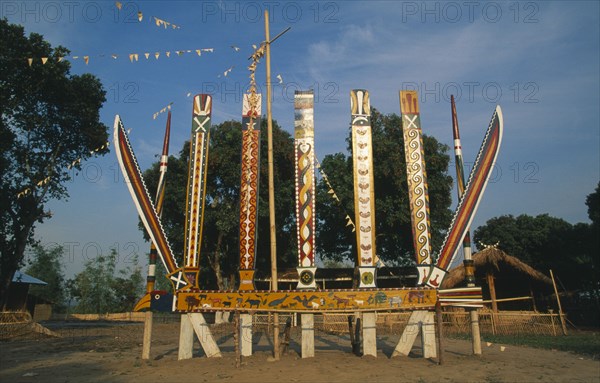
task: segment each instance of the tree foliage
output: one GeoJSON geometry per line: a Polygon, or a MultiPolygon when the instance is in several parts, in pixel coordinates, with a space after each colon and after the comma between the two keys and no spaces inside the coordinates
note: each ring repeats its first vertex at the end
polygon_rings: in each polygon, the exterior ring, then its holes
{"type": "MultiPolygon", "coordinates": [[[[597,289],[599,264],[598,257],[598,230],[595,224],[580,223],[573,225],[559,218],[551,217],[547,213],[534,217],[527,215],[520,215],[516,217],[508,215],[493,218],[475,230],[474,239],[477,245],[483,244],[488,245],[495,244],[508,254],[516,257],[533,267],[547,274],[550,268],[559,277],[566,289],[597,289]]],[[[597,198],[598,188],[595,193],[589,195],[587,201],[597,198]]],[[[595,211],[592,207],[589,213],[591,220],[595,211]]]]}
{"type": "MultiPolygon", "coordinates": [[[[32,244],[35,224],[42,222],[51,215],[43,209],[48,200],[65,198],[67,194],[64,184],[70,177],[69,166],[77,159],[85,160],[92,155],[91,151],[102,146],[107,141],[107,127],[99,121],[99,110],[105,100],[105,92],[99,80],[90,74],[71,75],[68,61],[58,61],[60,57],[68,55],[69,51],[61,46],[54,48],[38,34],[32,33],[29,37],[25,36],[23,27],[10,24],[4,19],[0,19],[0,193],[2,197],[0,201],[0,308],[5,302],[7,289],[14,272],[22,263],[26,246],[32,244]],[[44,64],[37,62],[28,65],[26,57],[47,57],[48,61],[44,64]]],[[[98,153],[106,153],[106,148],[98,153]]]]}
{"type": "MultiPolygon", "coordinates": [[[[414,263],[414,248],[412,237],[402,122],[400,117],[395,114],[383,115],[373,108],[371,119],[375,192],[376,243],[378,256],[388,265],[409,265],[414,263]]],[[[345,218],[348,214],[354,221],[354,204],[352,158],[350,154],[338,153],[324,157],[321,166],[341,203],[331,198],[329,186],[323,178],[319,181],[317,193],[317,251],[323,260],[343,261],[348,260],[354,261],[356,257],[356,241],[355,236],[345,218]]],[[[446,154],[449,148],[432,137],[424,135],[423,140],[429,191],[429,199],[432,239],[432,250],[438,251],[451,218],[450,212],[452,179],[447,173],[450,157],[446,154]]],[[[351,130],[347,137],[347,150],[351,154],[351,130]]]]}
{"type": "Polygon", "coordinates": [[[137,301],[142,294],[144,280],[141,274],[141,269],[137,264],[137,259],[134,260],[133,267],[129,266],[117,272],[116,268],[119,256],[114,248],[108,255],[101,254],[94,258],[87,260],[83,271],[77,274],[73,279],[68,281],[69,294],[78,301],[74,311],[81,313],[99,313],[124,312],[131,311],[137,301]]]}
{"type": "Polygon", "coordinates": [[[54,312],[63,312],[66,307],[66,295],[65,291],[66,285],[63,270],[63,265],[61,261],[64,254],[64,248],[61,246],[56,246],[49,248],[45,248],[40,245],[35,245],[33,248],[33,256],[28,267],[25,270],[26,273],[47,283],[48,284],[43,286],[37,285],[32,285],[29,290],[30,294],[43,299],[52,303],[54,312]]]}
{"type": "MultiPolygon", "coordinates": [[[[228,121],[211,127],[210,136],[203,233],[201,252],[201,271],[200,282],[203,287],[224,289],[236,287],[239,263],[239,201],[241,169],[241,122],[228,121]]],[[[293,138],[273,122],[273,145],[276,203],[275,210],[277,226],[277,245],[278,267],[296,266],[294,180],[293,138]]],[[[174,252],[181,264],[183,255],[189,151],[189,144],[186,141],[178,157],[169,156],[165,201],[163,205],[162,222],[174,252]]],[[[270,264],[267,150],[266,120],[262,119],[261,133],[259,196],[256,269],[265,271],[269,270],[270,264]]],[[[155,162],[143,175],[152,196],[159,178],[159,163],[155,162]]]]}

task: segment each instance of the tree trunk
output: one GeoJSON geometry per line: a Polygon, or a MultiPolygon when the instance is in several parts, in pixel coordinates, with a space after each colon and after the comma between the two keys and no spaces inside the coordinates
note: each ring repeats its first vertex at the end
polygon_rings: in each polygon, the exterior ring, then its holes
{"type": "MultiPolygon", "coordinates": [[[[224,275],[223,277],[220,263],[222,255],[221,251],[221,247],[224,235],[223,232],[219,232],[217,239],[217,242],[215,250],[211,257],[209,255],[209,261],[210,265],[214,272],[216,277],[218,289],[222,291],[226,289],[226,285],[224,275]]],[[[230,313],[220,311],[215,313],[215,324],[225,323],[229,321],[230,313]]]]}

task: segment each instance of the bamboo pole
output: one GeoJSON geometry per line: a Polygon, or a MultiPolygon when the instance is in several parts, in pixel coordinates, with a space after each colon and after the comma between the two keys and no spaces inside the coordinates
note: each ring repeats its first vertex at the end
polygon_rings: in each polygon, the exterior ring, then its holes
{"type": "Polygon", "coordinates": [[[565,321],[563,317],[563,313],[561,304],[557,289],[557,288],[552,270],[550,268],[550,273],[558,306],[558,313],[562,328],[563,334],[567,336],[567,330],[565,321]]]}
{"type": "Polygon", "coordinates": [[[444,358],[443,335],[443,319],[440,300],[436,301],[436,317],[438,337],[438,364],[442,366],[444,358]]]}
{"type": "MultiPolygon", "coordinates": [[[[271,291],[278,291],[277,271],[276,242],[275,204],[274,193],[273,149],[272,118],[272,89],[270,59],[270,46],[269,13],[266,9],[264,12],[265,32],[265,49],[267,101],[267,124],[268,146],[268,180],[269,202],[270,234],[271,270],[271,291]]],[[[278,313],[274,313],[273,323],[274,322],[273,342],[274,350],[274,359],[278,361],[280,356],[279,337],[279,317],[278,313]]]]}
{"type": "Polygon", "coordinates": [[[491,297],[492,309],[493,312],[497,314],[498,310],[496,295],[494,280],[494,278],[491,272],[488,272],[486,275],[491,297]]]}

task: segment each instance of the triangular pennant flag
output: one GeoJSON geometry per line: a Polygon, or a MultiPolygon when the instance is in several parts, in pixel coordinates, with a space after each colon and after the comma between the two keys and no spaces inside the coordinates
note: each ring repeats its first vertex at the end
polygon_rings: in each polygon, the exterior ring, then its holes
{"type": "Polygon", "coordinates": [[[331,189],[326,193],[334,195],[335,193],[333,189],[331,189]]]}
{"type": "Polygon", "coordinates": [[[190,97],[191,96],[191,92],[188,92],[186,96],[186,97],[190,97]]]}
{"type": "Polygon", "coordinates": [[[57,62],[61,62],[63,59],[63,57],[58,57],[57,62]]]}
{"type": "Polygon", "coordinates": [[[75,60],[79,58],[79,56],[73,56],[71,57],[75,60]]]}
{"type": "Polygon", "coordinates": [[[146,58],[147,59],[148,59],[150,54],[148,53],[144,53],[144,54],[146,58]]]}
{"type": "Polygon", "coordinates": [[[160,53],[159,52],[155,52],[155,59],[157,59],[157,61],[160,55],[160,53]]]}
{"type": "Polygon", "coordinates": [[[172,103],[171,103],[167,106],[168,110],[171,110],[171,107],[172,103]]]}
{"type": "Polygon", "coordinates": [[[196,52],[198,56],[201,56],[201,50],[199,49],[197,49],[196,52]]]}
{"type": "Polygon", "coordinates": [[[164,28],[167,29],[168,26],[171,25],[169,22],[163,21],[164,28]]]}
{"type": "Polygon", "coordinates": [[[177,51],[177,54],[180,56],[184,54],[184,51],[177,51]]]}
{"type": "Polygon", "coordinates": [[[43,65],[47,62],[48,58],[49,57],[42,57],[41,60],[43,65]]]}
{"type": "Polygon", "coordinates": [[[134,56],[134,54],[129,54],[130,61],[133,62],[134,56]]]}
{"type": "Polygon", "coordinates": [[[156,119],[159,113],[154,113],[153,115],[153,119],[156,119]]]}
{"type": "Polygon", "coordinates": [[[117,1],[116,3],[115,1],[115,4],[118,10],[121,10],[122,8],[122,3],[121,3],[117,1]]]}
{"type": "Polygon", "coordinates": [[[113,59],[117,59],[118,56],[116,54],[112,54],[111,56],[113,59]]]}
{"type": "Polygon", "coordinates": [[[28,58],[27,61],[28,59],[28,63],[30,67],[32,66],[33,58],[28,58]]]}
{"type": "Polygon", "coordinates": [[[138,18],[139,22],[141,22],[143,18],[143,14],[140,10],[138,13],[138,18]]]}
{"type": "Polygon", "coordinates": [[[160,25],[162,21],[163,20],[158,19],[157,17],[153,17],[155,20],[156,26],[160,26],[160,25]]]}
{"type": "Polygon", "coordinates": [[[209,52],[213,52],[214,50],[214,48],[207,48],[205,49],[201,49],[204,51],[209,52]]]}
{"type": "Polygon", "coordinates": [[[89,61],[89,56],[84,56],[84,60],[86,65],[88,65],[89,61]]]}
{"type": "Polygon", "coordinates": [[[166,54],[167,57],[170,57],[170,51],[167,51],[166,54]]]}

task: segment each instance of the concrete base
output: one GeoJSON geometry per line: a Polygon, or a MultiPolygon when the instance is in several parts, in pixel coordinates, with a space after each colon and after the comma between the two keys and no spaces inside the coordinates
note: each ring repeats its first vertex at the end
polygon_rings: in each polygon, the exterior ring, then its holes
{"type": "Polygon", "coordinates": [[[189,313],[181,315],[180,336],[178,358],[180,360],[192,358],[193,354],[194,333],[195,333],[207,357],[222,357],[221,353],[204,318],[202,313],[189,313]]]}
{"type": "Polygon", "coordinates": [[[367,355],[377,357],[376,332],[376,312],[366,312],[362,314],[362,341],[363,355],[367,355]]]}
{"type": "Polygon", "coordinates": [[[421,334],[423,353],[423,358],[433,358],[437,356],[434,314],[433,312],[425,311],[413,311],[409,319],[409,321],[392,355],[393,356],[403,355],[408,356],[419,333],[421,334]]]}
{"type": "Polygon", "coordinates": [[[314,339],[314,314],[301,314],[302,337],[301,346],[301,358],[310,358],[315,356],[314,339]]]}
{"type": "Polygon", "coordinates": [[[253,338],[252,327],[253,323],[252,314],[243,313],[245,314],[240,314],[240,333],[241,355],[245,357],[252,355],[252,336],[253,338]]]}

